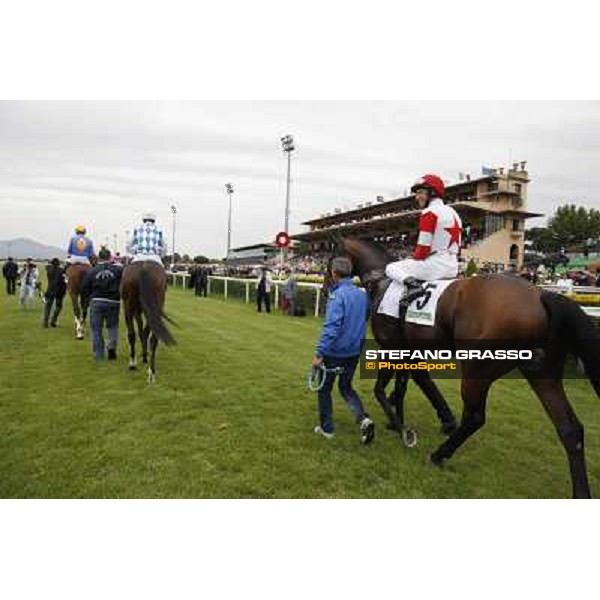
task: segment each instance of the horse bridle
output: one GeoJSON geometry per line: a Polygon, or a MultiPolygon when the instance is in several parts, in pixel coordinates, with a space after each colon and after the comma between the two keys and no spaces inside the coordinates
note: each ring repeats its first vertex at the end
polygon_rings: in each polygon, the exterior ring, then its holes
{"type": "Polygon", "coordinates": [[[361,279],[363,286],[372,297],[375,294],[380,283],[385,277],[385,272],[382,270],[372,270],[370,275],[361,277],[361,279]]]}

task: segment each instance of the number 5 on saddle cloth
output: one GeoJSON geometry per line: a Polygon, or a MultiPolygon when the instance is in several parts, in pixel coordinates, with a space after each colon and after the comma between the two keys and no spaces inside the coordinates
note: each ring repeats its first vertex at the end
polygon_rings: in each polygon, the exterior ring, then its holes
{"type": "Polygon", "coordinates": [[[392,281],[386,291],[376,312],[399,319],[405,311],[405,322],[410,323],[433,326],[435,322],[436,311],[439,300],[442,294],[451,283],[457,279],[438,280],[426,282],[414,280],[408,282],[408,288],[406,297],[404,297],[405,286],[392,281]]]}

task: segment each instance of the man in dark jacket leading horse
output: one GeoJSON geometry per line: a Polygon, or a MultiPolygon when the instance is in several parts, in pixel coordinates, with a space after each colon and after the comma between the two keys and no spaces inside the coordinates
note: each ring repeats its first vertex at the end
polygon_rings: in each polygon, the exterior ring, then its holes
{"type": "Polygon", "coordinates": [[[96,360],[104,359],[105,344],[102,332],[105,321],[108,332],[108,360],[115,360],[117,347],[120,305],[120,286],[122,274],[122,266],[110,263],[111,253],[107,248],[103,247],[98,254],[99,263],[87,272],[82,284],[82,294],[90,299],[90,326],[92,331],[93,349],[94,356],[96,360]]]}
{"type": "Polygon", "coordinates": [[[53,327],[57,326],[58,317],[62,309],[63,301],[66,291],[65,269],[61,267],[60,262],[58,258],[54,258],[46,268],[47,276],[47,288],[45,294],[45,301],[43,317],[43,327],[48,328],[49,326],[53,327]],[[50,316],[54,305],[54,311],[51,319],[50,316]]]}

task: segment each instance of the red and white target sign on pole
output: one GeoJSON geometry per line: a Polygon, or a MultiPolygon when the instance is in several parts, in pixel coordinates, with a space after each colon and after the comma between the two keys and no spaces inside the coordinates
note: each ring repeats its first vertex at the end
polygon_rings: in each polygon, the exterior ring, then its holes
{"type": "Polygon", "coordinates": [[[282,249],[284,248],[288,248],[290,244],[291,241],[289,236],[287,232],[283,231],[281,231],[276,235],[275,239],[275,243],[277,247],[282,249]]]}

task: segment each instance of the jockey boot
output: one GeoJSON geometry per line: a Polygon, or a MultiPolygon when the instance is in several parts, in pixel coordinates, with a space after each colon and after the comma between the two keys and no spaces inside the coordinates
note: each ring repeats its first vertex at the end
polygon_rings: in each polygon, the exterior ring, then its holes
{"type": "Polygon", "coordinates": [[[421,286],[422,280],[420,280],[414,277],[410,276],[405,278],[403,282],[407,289],[407,291],[418,288],[421,286]]]}
{"type": "Polygon", "coordinates": [[[406,307],[415,299],[423,295],[424,291],[422,287],[423,281],[411,276],[406,278],[405,278],[403,282],[406,288],[404,295],[400,298],[400,304],[401,308],[406,307]]]}

